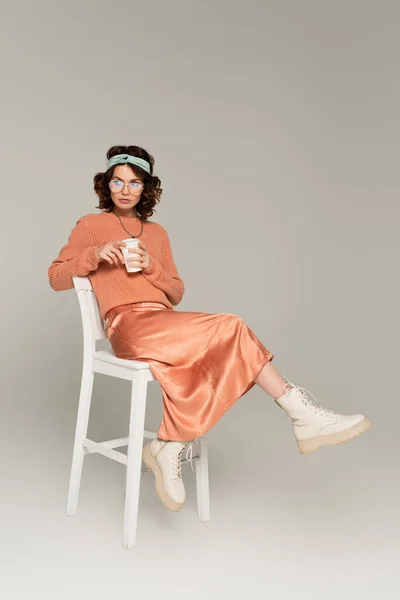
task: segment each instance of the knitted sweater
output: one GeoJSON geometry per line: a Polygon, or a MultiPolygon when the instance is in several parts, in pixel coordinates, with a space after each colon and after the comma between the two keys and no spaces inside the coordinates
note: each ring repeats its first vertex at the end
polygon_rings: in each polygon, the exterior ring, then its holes
{"type": "MultiPolygon", "coordinates": [[[[101,318],[105,319],[108,311],[117,306],[136,302],[149,301],[160,302],[170,308],[179,303],[184,295],[184,284],[176,268],[167,231],[159,223],[145,220],[142,234],[139,239],[143,241],[151,258],[150,266],[138,272],[128,273],[124,264],[112,265],[104,260],[99,260],[96,255],[97,247],[113,241],[119,241],[129,238],[114,213],[101,212],[96,214],[89,214],[80,218],[71,232],[67,244],[62,247],[58,256],[48,268],[49,284],[56,292],[73,288],[72,276],[89,277],[98,302],[101,318]]],[[[140,224],[138,219],[130,217],[120,217],[127,230],[136,236],[140,231],[140,224]]]]}

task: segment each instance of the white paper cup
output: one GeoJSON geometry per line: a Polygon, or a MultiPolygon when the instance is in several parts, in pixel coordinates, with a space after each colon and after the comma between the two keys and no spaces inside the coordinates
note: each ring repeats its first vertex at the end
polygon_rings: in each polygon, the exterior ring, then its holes
{"type": "Polygon", "coordinates": [[[127,272],[131,273],[141,271],[141,267],[136,267],[128,265],[126,261],[129,257],[131,259],[139,256],[139,255],[128,251],[131,248],[137,248],[139,240],[136,238],[134,239],[132,238],[121,240],[128,245],[120,248],[124,257],[125,261],[125,265],[127,272]]]}

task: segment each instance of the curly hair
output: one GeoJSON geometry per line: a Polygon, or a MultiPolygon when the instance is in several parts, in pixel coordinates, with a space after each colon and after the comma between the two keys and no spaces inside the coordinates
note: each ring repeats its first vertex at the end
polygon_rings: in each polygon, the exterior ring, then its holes
{"type": "MultiPolygon", "coordinates": [[[[138,146],[131,145],[127,146],[112,146],[106,153],[107,161],[113,156],[120,154],[129,154],[133,156],[141,158],[149,162],[150,166],[150,174],[140,167],[136,165],[126,164],[131,167],[137,177],[142,178],[144,185],[140,199],[135,208],[140,218],[144,221],[153,215],[155,206],[160,200],[162,192],[161,181],[158,177],[153,175],[154,158],[144,149],[138,146]]],[[[94,190],[99,199],[99,205],[95,207],[108,212],[113,212],[114,206],[109,187],[109,183],[113,177],[114,170],[117,165],[115,165],[104,172],[96,173],[93,180],[94,186],[94,190]]]]}

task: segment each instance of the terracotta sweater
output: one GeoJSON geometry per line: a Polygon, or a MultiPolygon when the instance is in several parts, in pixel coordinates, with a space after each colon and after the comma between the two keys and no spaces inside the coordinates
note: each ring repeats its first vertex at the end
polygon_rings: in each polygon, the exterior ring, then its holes
{"type": "MultiPolygon", "coordinates": [[[[134,273],[127,273],[125,265],[120,263],[116,266],[96,257],[96,248],[111,241],[119,241],[129,238],[114,213],[101,212],[96,214],[89,214],[80,218],[71,232],[67,244],[62,247],[57,258],[53,261],[48,270],[49,284],[56,292],[73,288],[72,276],[88,276],[98,301],[101,316],[104,320],[108,311],[117,306],[134,302],[151,301],[160,302],[171,308],[180,302],[184,293],[184,283],[177,272],[167,231],[158,223],[146,220],[140,240],[144,242],[151,257],[150,267],[134,273]]],[[[140,231],[140,224],[137,218],[120,217],[127,230],[136,236],[140,231]]]]}

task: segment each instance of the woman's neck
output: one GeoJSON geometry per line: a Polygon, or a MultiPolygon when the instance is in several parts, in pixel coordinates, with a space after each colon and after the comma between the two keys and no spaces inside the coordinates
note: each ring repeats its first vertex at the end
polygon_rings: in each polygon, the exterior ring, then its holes
{"type": "Polygon", "coordinates": [[[139,216],[138,215],[135,209],[130,209],[126,211],[121,211],[118,209],[114,208],[113,211],[117,216],[131,218],[136,218],[139,216]]]}

